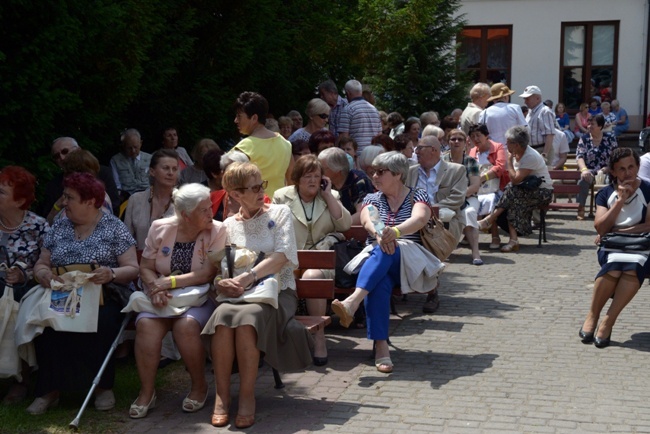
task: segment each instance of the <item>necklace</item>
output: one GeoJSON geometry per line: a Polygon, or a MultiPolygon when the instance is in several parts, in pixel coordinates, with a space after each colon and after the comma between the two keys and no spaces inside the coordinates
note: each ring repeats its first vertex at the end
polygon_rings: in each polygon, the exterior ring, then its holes
{"type": "Polygon", "coordinates": [[[303,211],[308,222],[311,222],[313,217],[315,204],[315,199],[311,201],[312,206],[311,207],[311,215],[307,215],[307,212],[303,201],[299,195],[299,198],[303,211]]]}
{"type": "Polygon", "coordinates": [[[77,226],[74,226],[73,228],[76,240],[81,240],[87,238],[94,230],[96,226],[101,218],[103,212],[98,210],[96,219],[95,220],[91,226],[89,226],[89,229],[85,229],[83,232],[78,230],[77,226]]]}
{"type": "Polygon", "coordinates": [[[160,216],[154,217],[153,212],[154,202],[153,204],[154,194],[154,186],[152,185],[150,189],[150,195],[149,199],[150,207],[150,218],[151,222],[158,219],[162,218],[167,212],[171,204],[172,200],[171,196],[170,195],[169,199],[160,216]]]}
{"type": "Polygon", "coordinates": [[[263,208],[263,205],[262,207],[258,209],[258,210],[253,216],[249,218],[245,218],[242,213],[241,209],[240,207],[239,215],[242,221],[249,221],[254,219],[262,212],[263,208]]]}
{"type": "Polygon", "coordinates": [[[18,225],[14,227],[10,227],[6,225],[2,219],[0,217],[0,226],[1,226],[8,231],[12,232],[15,231],[20,228],[24,220],[26,215],[26,211],[23,211],[23,215],[18,225]]]}

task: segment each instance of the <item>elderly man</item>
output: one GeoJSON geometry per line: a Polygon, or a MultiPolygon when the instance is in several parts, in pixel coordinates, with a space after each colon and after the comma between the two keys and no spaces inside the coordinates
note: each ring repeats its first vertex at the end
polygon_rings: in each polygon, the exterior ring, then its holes
{"type": "Polygon", "coordinates": [[[481,114],[479,118],[479,123],[486,124],[490,133],[490,138],[494,141],[505,145],[505,133],[510,127],[521,125],[527,125],[525,118],[519,105],[510,103],[510,95],[516,92],[510,89],[504,83],[496,83],[491,88],[491,97],[488,98],[488,102],[493,101],[493,105],[485,109],[481,114]]]}
{"type": "Polygon", "coordinates": [[[616,122],[613,130],[616,137],[620,136],[622,133],[626,132],[629,128],[629,119],[626,110],[620,107],[620,104],[618,100],[611,100],[611,107],[612,113],[614,113],[616,117],[616,122]]]}
{"type": "Polygon", "coordinates": [[[541,90],[538,86],[532,85],[525,88],[524,92],[519,96],[524,99],[525,104],[529,109],[526,119],[529,129],[531,142],[529,146],[538,151],[545,158],[547,165],[551,164],[553,156],[553,146],[555,131],[555,115],[553,111],[543,103],[541,90]]]}
{"type": "Polygon", "coordinates": [[[323,168],[323,174],[331,180],[334,189],[339,192],[342,205],[349,211],[352,216],[352,225],[360,225],[360,213],[362,206],[362,202],[366,195],[374,192],[374,188],[369,178],[361,171],[350,168],[347,154],[341,148],[327,148],[318,154],[318,159],[323,168]]]}
{"type": "Polygon", "coordinates": [[[128,129],[121,135],[122,151],[111,158],[110,162],[117,187],[124,200],[132,194],[136,192],[144,190],[150,186],[149,175],[149,167],[151,159],[151,155],[141,151],[142,141],[139,131],[135,129],[128,129]]]}
{"type": "Polygon", "coordinates": [[[338,129],[339,135],[343,136],[347,134],[357,142],[358,146],[358,155],[367,146],[371,144],[372,138],[382,132],[382,127],[380,117],[376,108],[362,97],[362,84],[356,80],[349,80],[345,86],[346,95],[349,103],[347,107],[348,115],[347,121],[343,119],[338,129]]]}
{"type": "MultiPolygon", "coordinates": [[[[339,95],[336,85],[332,80],[327,80],[318,85],[318,91],[321,99],[322,99],[330,106],[329,121],[329,130],[337,137],[339,137],[339,127],[342,123],[349,124],[349,115],[347,109],[348,102],[339,95]]],[[[343,136],[348,135],[345,132],[343,136]]]]}
{"type": "Polygon", "coordinates": [[[468,103],[466,108],[464,109],[460,118],[460,128],[469,136],[469,128],[473,125],[478,124],[479,118],[482,111],[487,107],[488,101],[491,95],[490,88],[486,83],[477,83],[471,88],[470,93],[471,102],[468,103]]]}
{"type": "Polygon", "coordinates": [[[436,126],[440,126],[440,121],[436,112],[432,111],[426,111],[428,112],[423,112],[420,116],[420,118],[421,128],[423,131],[426,126],[431,124],[436,126]]]}
{"type": "MultiPolygon", "coordinates": [[[[61,208],[57,204],[58,199],[61,198],[63,191],[63,174],[62,172],[55,175],[53,179],[45,185],[44,197],[38,210],[39,214],[46,218],[52,209],[58,212],[61,208]]],[[[51,149],[51,155],[55,163],[61,168],[63,168],[63,162],[70,153],[75,151],[81,149],[76,140],[71,137],[59,137],[52,142],[51,149]]],[[[120,204],[120,199],[113,175],[110,169],[106,166],[100,165],[98,177],[105,185],[106,192],[110,197],[113,207],[114,212],[117,216],[120,204]]]]}

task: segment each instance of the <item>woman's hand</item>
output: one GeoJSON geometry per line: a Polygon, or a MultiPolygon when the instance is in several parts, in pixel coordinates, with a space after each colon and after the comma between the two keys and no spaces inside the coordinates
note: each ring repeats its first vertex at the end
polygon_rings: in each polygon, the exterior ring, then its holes
{"type": "Polygon", "coordinates": [[[13,285],[23,283],[25,282],[25,276],[19,268],[15,267],[10,267],[6,272],[6,277],[5,279],[7,284],[13,285]]]}
{"type": "MultiPolygon", "coordinates": [[[[149,291],[150,297],[159,293],[168,293],[168,290],[172,289],[171,286],[171,277],[162,276],[157,278],[152,282],[148,284],[149,291]]],[[[171,294],[170,297],[171,299],[171,294]]]]}
{"type": "Polygon", "coordinates": [[[92,277],[88,280],[94,283],[102,285],[108,283],[110,283],[113,279],[113,271],[108,267],[101,267],[92,271],[92,277]]]}
{"type": "Polygon", "coordinates": [[[389,226],[385,226],[385,227],[381,234],[376,234],[376,239],[382,251],[387,254],[391,255],[395,253],[396,245],[397,245],[396,240],[397,239],[395,231],[389,226]]]}
{"type": "Polygon", "coordinates": [[[581,172],[581,179],[589,183],[592,183],[594,180],[594,176],[591,172],[590,170],[585,170],[581,172]]]}
{"type": "Polygon", "coordinates": [[[51,288],[51,283],[50,285],[51,279],[61,283],[65,282],[58,276],[57,276],[49,270],[41,271],[35,276],[40,284],[45,288],[51,288]]]}
{"type": "Polygon", "coordinates": [[[617,191],[620,201],[621,199],[624,203],[625,202],[631,197],[634,192],[634,182],[631,182],[625,181],[617,185],[617,191]]]}
{"type": "Polygon", "coordinates": [[[325,181],[326,185],[325,189],[322,189],[322,195],[327,196],[327,195],[331,195],[332,185],[331,179],[325,176],[322,176],[321,178],[321,182],[325,181]]]}
{"type": "Polygon", "coordinates": [[[168,304],[168,300],[172,298],[174,296],[168,292],[163,290],[164,291],[159,291],[155,293],[150,293],[149,297],[152,303],[155,307],[164,307],[168,304]]]}
{"type": "Polygon", "coordinates": [[[235,298],[241,296],[244,292],[245,288],[242,284],[236,277],[232,279],[223,279],[219,280],[216,286],[217,292],[220,294],[224,294],[225,296],[235,298]]]}

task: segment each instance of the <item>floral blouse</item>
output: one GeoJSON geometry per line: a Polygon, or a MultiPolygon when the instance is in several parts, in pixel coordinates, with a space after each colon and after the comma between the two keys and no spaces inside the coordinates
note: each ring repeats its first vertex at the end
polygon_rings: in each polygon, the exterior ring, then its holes
{"type": "Polygon", "coordinates": [[[576,155],[576,160],[583,158],[586,166],[594,176],[601,168],[608,166],[612,152],[618,146],[615,136],[611,133],[603,133],[603,137],[599,146],[594,146],[591,135],[584,135],[580,140],[577,146],[576,155]]]}
{"type": "Polygon", "coordinates": [[[33,280],[33,268],[39,257],[44,238],[50,228],[45,219],[28,210],[21,225],[18,229],[10,233],[0,232],[0,245],[7,247],[10,264],[19,261],[25,263],[27,266],[25,270],[29,280],[33,280]]]}

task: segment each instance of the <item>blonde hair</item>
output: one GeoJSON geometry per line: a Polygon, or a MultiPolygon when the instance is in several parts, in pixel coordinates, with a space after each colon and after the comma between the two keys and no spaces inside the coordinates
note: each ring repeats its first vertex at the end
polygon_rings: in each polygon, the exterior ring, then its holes
{"type": "Polygon", "coordinates": [[[312,117],[322,113],[327,113],[329,116],[330,110],[329,105],[323,100],[319,98],[314,98],[308,102],[305,112],[308,117],[312,117]]]}
{"type": "Polygon", "coordinates": [[[259,176],[261,177],[261,173],[258,167],[252,163],[243,163],[233,162],[226,169],[222,177],[222,184],[225,190],[229,193],[239,188],[244,188],[247,181],[252,178],[259,176]]]}

